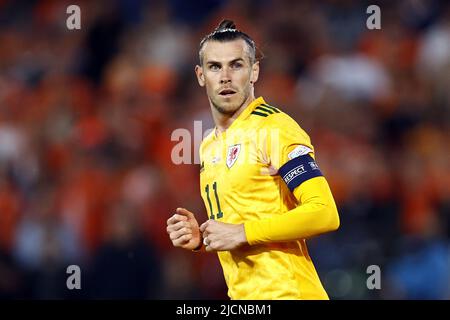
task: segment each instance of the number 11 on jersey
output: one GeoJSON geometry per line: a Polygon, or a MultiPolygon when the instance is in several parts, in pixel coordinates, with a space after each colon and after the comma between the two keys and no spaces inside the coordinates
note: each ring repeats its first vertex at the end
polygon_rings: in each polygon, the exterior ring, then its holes
{"type": "Polygon", "coordinates": [[[221,211],[218,194],[217,191],[217,182],[213,182],[212,187],[216,201],[218,211],[216,216],[214,215],[211,201],[210,196],[210,185],[208,184],[206,185],[205,190],[210,210],[210,219],[215,219],[217,216],[217,219],[219,219],[223,217],[223,212],[221,211]]]}

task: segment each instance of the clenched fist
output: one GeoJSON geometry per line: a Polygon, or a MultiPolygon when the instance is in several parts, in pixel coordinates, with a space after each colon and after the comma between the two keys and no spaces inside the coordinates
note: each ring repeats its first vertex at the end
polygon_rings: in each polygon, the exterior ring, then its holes
{"type": "Polygon", "coordinates": [[[175,247],[180,247],[184,249],[193,250],[199,248],[202,240],[199,228],[199,225],[193,213],[183,208],[177,208],[175,214],[167,220],[167,232],[172,242],[175,247]]]}
{"type": "Polygon", "coordinates": [[[245,231],[244,224],[235,224],[225,223],[214,220],[209,220],[201,225],[200,230],[203,235],[203,242],[205,246],[206,251],[228,251],[236,249],[248,243],[247,242],[245,231]]]}

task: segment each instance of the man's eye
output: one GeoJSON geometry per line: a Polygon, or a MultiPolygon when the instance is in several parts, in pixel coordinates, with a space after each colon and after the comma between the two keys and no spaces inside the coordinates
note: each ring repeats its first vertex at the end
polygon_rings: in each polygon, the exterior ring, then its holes
{"type": "Polygon", "coordinates": [[[219,70],[219,66],[217,65],[210,65],[210,70],[215,71],[219,70]]]}
{"type": "Polygon", "coordinates": [[[242,66],[242,64],[240,63],[235,63],[231,66],[236,69],[243,67],[242,66]]]}

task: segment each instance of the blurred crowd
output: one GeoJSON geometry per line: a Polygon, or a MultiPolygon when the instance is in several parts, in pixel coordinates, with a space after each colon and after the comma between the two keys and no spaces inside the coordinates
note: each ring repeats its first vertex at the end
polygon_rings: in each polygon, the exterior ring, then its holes
{"type": "Polygon", "coordinates": [[[81,9],[81,30],[66,29],[67,7],[73,2],[50,0],[28,1],[0,0],[0,298],[51,299],[81,298],[200,299],[226,299],[226,288],[218,260],[215,254],[196,254],[173,248],[166,234],[166,220],[179,205],[195,212],[201,223],[207,218],[199,191],[198,164],[173,164],[171,132],[180,127],[193,131],[193,121],[201,121],[204,130],[214,127],[204,89],[198,86],[193,70],[198,60],[198,42],[224,18],[234,20],[238,27],[253,37],[264,56],[255,93],[292,116],[308,132],[315,147],[317,160],[333,191],[341,218],[340,230],[308,241],[311,256],[331,299],[450,299],[450,172],[449,168],[450,82],[450,5],[445,1],[381,1],[381,30],[368,30],[366,24],[368,2],[344,0],[311,1],[263,0],[76,1],[81,9]],[[78,265],[81,269],[81,290],[66,289],[67,266],[78,265]],[[368,266],[377,264],[381,271],[381,290],[369,290],[366,286],[368,266]]]}

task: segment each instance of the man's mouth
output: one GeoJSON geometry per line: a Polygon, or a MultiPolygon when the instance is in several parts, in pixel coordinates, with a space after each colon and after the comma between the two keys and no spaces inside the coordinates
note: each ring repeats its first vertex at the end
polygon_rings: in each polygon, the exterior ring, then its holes
{"type": "Polygon", "coordinates": [[[229,97],[235,94],[237,92],[231,89],[224,89],[220,91],[219,94],[220,95],[224,97],[229,97]]]}

